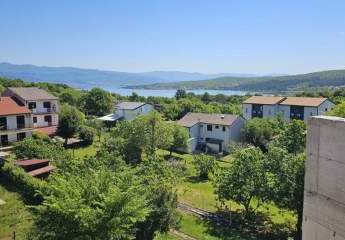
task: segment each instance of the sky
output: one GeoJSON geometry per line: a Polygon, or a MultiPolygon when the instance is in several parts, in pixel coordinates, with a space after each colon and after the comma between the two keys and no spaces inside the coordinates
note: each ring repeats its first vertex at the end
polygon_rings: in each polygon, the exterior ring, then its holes
{"type": "Polygon", "coordinates": [[[45,0],[0,0],[0,62],[46,66],[68,66],[130,72],[139,72],[159,70],[172,70],[211,73],[222,73],[291,74],[345,68],[345,0],[236,0],[72,0],[49,1],[45,0]]]}

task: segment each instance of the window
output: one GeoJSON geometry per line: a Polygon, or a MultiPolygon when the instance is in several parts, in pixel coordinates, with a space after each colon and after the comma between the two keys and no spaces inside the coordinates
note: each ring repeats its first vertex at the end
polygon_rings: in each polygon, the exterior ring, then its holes
{"type": "Polygon", "coordinates": [[[7,146],[9,143],[8,139],[8,135],[1,135],[0,140],[0,146],[7,146]]]}
{"type": "Polygon", "coordinates": [[[37,117],[33,117],[33,123],[37,123],[37,117]]]}
{"type": "Polygon", "coordinates": [[[44,102],[43,105],[44,108],[50,109],[51,107],[51,103],[49,102],[44,102]]]}
{"type": "Polygon", "coordinates": [[[17,141],[21,141],[22,140],[26,137],[26,133],[24,132],[20,133],[17,133],[17,141]]]}
{"type": "Polygon", "coordinates": [[[49,115],[45,116],[44,117],[44,121],[50,123],[52,122],[52,117],[49,115]]]}
{"type": "Polygon", "coordinates": [[[29,102],[28,107],[30,109],[36,109],[36,102],[29,102]]]}
{"type": "Polygon", "coordinates": [[[6,130],[7,128],[7,118],[5,117],[0,117],[0,130],[6,130]]]}
{"type": "Polygon", "coordinates": [[[328,110],[328,108],[325,108],[326,113],[328,110]]]}
{"type": "Polygon", "coordinates": [[[207,131],[212,131],[212,125],[207,125],[207,131]]]}
{"type": "Polygon", "coordinates": [[[18,116],[16,117],[17,123],[17,128],[20,129],[25,128],[25,117],[23,116],[18,116]]]}
{"type": "Polygon", "coordinates": [[[219,126],[217,125],[214,127],[217,129],[219,129],[219,126]]]}
{"type": "Polygon", "coordinates": [[[222,128],[223,133],[224,132],[226,131],[226,127],[224,125],[222,128]]]}

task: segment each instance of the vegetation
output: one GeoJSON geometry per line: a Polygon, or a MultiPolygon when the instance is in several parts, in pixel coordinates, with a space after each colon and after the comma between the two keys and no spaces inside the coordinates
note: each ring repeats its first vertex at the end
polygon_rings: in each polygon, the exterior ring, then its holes
{"type": "Polygon", "coordinates": [[[217,165],[215,157],[209,155],[203,154],[198,154],[194,156],[194,160],[193,163],[195,167],[200,179],[208,179],[210,174],[214,173],[215,170],[217,165]]]}
{"type": "Polygon", "coordinates": [[[89,145],[93,143],[95,135],[96,135],[96,130],[93,128],[85,125],[81,125],[78,130],[78,133],[79,137],[84,143],[89,145]]]}
{"type": "Polygon", "coordinates": [[[171,83],[159,83],[147,85],[136,86],[133,88],[160,89],[211,89],[234,90],[264,92],[277,92],[307,88],[324,87],[336,87],[345,85],[345,70],[333,70],[329,71],[326,71],[295,75],[279,76],[253,77],[224,77],[213,79],[197,81],[187,81],[171,83]]]}
{"type": "Polygon", "coordinates": [[[89,91],[83,96],[83,108],[85,112],[89,115],[102,116],[108,114],[111,110],[113,106],[112,103],[112,98],[111,94],[99,88],[94,88],[89,91]]]}
{"type": "Polygon", "coordinates": [[[72,137],[77,133],[79,128],[83,123],[84,119],[84,115],[75,107],[67,105],[62,105],[60,109],[59,116],[59,121],[58,134],[64,138],[65,140],[65,145],[67,145],[68,139],[72,137]]]}

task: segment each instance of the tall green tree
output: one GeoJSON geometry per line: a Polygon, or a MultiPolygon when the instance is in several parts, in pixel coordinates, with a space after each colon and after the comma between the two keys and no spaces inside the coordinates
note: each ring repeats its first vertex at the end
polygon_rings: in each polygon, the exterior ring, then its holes
{"type": "Polygon", "coordinates": [[[286,124],[284,129],[275,140],[275,144],[284,148],[290,153],[296,154],[301,152],[304,151],[306,143],[306,126],[304,122],[299,120],[292,120],[290,123],[286,124]]]}
{"type": "Polygon", "coordinates": [[[342,101],[342,102],[336,105],[331,111],[327,113],[327,115],[332,116],[340,117],[345,118],[345,101],[342,101]]]}
{"type": "Polygon", "coordinates": [[[145,220],[150,212],[147,201],[147,195],[143,187],[130,170],[114,172],[105,168],[96,170],[83,168],[81,174],[75,174],[66,176],[54,174],[50,182],[50,189],[49,193],[44,195],[44,202],[36,208],[34,227],[32,234],[37,239],[47,240],[64,239],[88,239],[92,240],[115,239],[134,239],[137,231],[137,224],[145,220]]]}
{"type": "Polygon", "coordinates": [[[65,139],[65,144],[67,144],[69,138],[73,137],[77,132],[79,128],[82,124],[84,120],[84,114],[82,113],[75,107],[66,104],[61,106],[59,113],[59,120],[58,135],[59,135],[65,139]]]}
{"type": "Polygon", "coordinates": [[[255,147],[248,147],[243,149],[238,149],[234,154],[234,158],[231,166],[221,172],[218,176],[216,182],[216,193],[221,201],[228,200],[232,200],[244,207],[246,215],[247,216],[256,211],[261,204],[267,200],[267,195],[266,193],[268,181],[264,163],[264,155],[260,149],[255,147]]]}
{"type": "Polygon", "coordinates": [[[94,88],[85,94],[84,99],[84,110],[89,114],[98,116],[102,116],[109,113],[111,111],[112,107],[112,97],[110,93],[99,88],[94,88]]]}
{"type": "Polygon", "coordinates": [[[170,156],[172,155],[172,151],[175,150],[184,149],[188,147],[188,143],[189,135],[188,131],[183,127],[176,124],[171,125],[172,129],[173,141],[170,147],[170,156]]]}
{"type": "Polygon", "coordinates": [[[215,173],[214,172],[217,166],[216,160],[214,156],[203,154],[198,154],[193,156],[193,164],[198,174],[200,179],[209,179],[209,174],[215,173]]]}
{"type": "Polygon", "coordinates": [[[178,89],[175,94],[175,98],[178,100],[182,98],[186,98],[187,97],[187,93],[186,90],[182,89],[178,89]]]}

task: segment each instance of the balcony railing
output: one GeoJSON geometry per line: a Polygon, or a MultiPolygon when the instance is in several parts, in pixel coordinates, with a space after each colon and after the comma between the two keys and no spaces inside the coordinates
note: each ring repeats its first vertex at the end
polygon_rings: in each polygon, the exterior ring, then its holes
{"type": "Polygon", "coordinates": [[[38,109],[32,109],[32,112],[35,114],[39,114],[52,113],[56,113],[56,108],[42,108],[38,109]]]}

